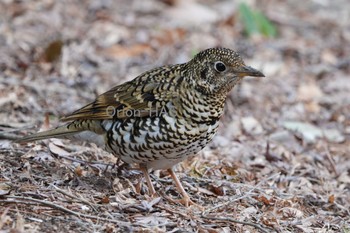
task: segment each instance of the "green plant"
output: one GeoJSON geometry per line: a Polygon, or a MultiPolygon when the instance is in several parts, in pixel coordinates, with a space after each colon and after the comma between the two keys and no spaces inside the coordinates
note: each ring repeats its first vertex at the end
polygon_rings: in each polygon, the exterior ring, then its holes
{"type": "Polygon", "coordinates": [[[252,10],[249,6],[242,2],[239,6],[239,11],[241,20],[243,21],[244,27],[245,32],[248,37],[250,37],[255,34],[259,34],[271,38],[276,37],[277,33],[276,27],[273,24],[264,14],[258,11],[254,10],[252,10]]]}

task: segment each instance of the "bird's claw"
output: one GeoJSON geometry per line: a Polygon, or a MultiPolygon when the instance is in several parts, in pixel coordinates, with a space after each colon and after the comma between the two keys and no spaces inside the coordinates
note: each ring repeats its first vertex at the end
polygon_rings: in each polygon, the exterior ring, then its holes
{"type": "Polygon", "coordinates": [[[178,203],[185,206],[186,207],[194,206],[201,210],[202,211],[204,211],[204,207],[192,201],[189,196],[186,196],[180,199],[173,199],[169,197],[167,197],[170,201],[174,203],[178,203]]]}

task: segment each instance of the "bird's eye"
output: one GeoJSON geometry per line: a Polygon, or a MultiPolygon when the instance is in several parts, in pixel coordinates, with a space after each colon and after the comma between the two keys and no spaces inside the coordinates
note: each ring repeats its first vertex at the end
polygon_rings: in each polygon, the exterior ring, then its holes
{"type": "Polygon", "coordinates": [[[226,70],[226,67],[224,63],[220,61],[216,61],[218,62],[215,62],[214,66],[215,68],[218,72],[222,72],[226,70]]]}

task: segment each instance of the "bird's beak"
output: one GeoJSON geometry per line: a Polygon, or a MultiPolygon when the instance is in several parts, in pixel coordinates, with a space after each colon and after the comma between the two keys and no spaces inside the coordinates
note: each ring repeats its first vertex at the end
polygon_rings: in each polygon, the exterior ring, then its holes
{"type": "Polygon", "coordinates": [[[265,77],[265,75],[261,72],[260,71],[249,66],[241,66],[237,71],[236,69],[236,73],[237,73],[239,77],[249,76],[260,77],[265,77]]]}

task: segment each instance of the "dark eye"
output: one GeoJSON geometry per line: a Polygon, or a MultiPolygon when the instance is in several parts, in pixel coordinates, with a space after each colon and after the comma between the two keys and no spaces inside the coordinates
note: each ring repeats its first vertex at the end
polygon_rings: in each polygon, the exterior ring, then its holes
{"type": "Polygon", "coordinates": [[[215,62],[214,66],[215,68],[218,72],[222,72],[226,70],[226,67],[224,63],[220,61],[216,61],[218,62],[215,62]]]}

